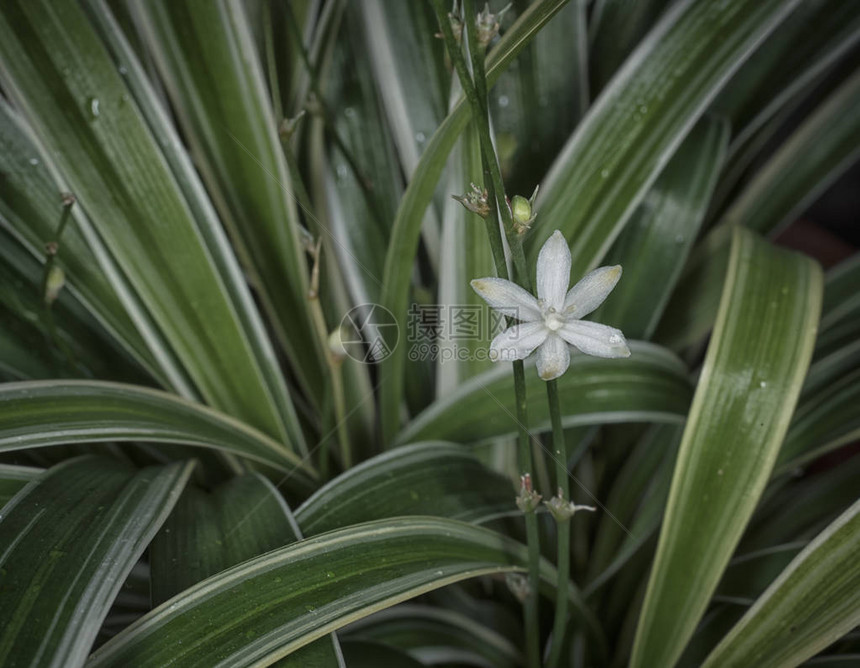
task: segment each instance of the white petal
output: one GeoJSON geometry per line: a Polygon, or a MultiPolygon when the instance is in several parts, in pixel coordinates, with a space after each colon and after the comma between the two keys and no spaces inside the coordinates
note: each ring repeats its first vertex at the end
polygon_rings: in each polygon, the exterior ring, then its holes
{"type": "Polygon", "coordinates": [[[503,279],[490,277],[471,280],[471,285],[477,294],[485,300],[489,306],[505,315],[519,320],[528,321],[536,320],[541,318],[540,310],[536,299],[524,289],[510,281],[503,279]]]}
{"type": "Polygon", "coordinates": [[[622,272],[622,265],[616,265],[597,268],[585,276],[570,289],[564,301],[564,308],[565,316],[571,319],[579,319],[594,311],[608,296],[620,279],[622,272]]]}
{"type": "Polygon", "coordinates": [[[494,361],[512,361],[526,359],[547,337],[549,332],[544,323],[540,322],[533,322],[523,323],[514,326],[504,331],[495,337],[490,346],[490,359],[494,361]]]}
{"type": "Polygon", "coordinates": [[[546,381],[552,380],[562,375],[568,368],[570,361],[570,353],[567,345],[557,334],[550,334],[538,349],[537,358],[537,368],[540,378],[546,381]]]}
{"type": "Polygon", "coordinates": [[[566,324],[557,332],[563,339],[584,353],[589,355],[606,358],[613,358],[630,357],[630,352],[623,334],[620,330],[602,324],[586,321],[573,321],[566,324]]]}
{"type": "Polygon", "coordinates": [[[558,229],[545,243],[540,251],[537,263],[537,296],[549,306],[554,307],[558,312],[562,310],[570,279],[571,257],[570,250],[566,240],[558,229]]]}

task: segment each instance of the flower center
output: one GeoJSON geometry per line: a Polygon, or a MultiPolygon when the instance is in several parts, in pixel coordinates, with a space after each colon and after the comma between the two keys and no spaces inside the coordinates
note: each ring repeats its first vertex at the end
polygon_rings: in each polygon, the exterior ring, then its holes
{"type": "Polygon", "coordinates": [[[545,315],[545,325],[549,330],[554,332],[561,328],[564,324],[564,318],[560,317],[554,308],[550,307],[545,315]]]}

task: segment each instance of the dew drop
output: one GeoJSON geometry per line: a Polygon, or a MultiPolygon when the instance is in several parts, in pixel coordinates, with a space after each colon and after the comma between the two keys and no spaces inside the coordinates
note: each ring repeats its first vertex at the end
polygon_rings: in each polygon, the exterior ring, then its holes
{"type": "Polygon", "coordinates": [[[767,384],[767,382],[765,381],[761,381],[759,385],[760,385],[760,388],[766,388],[767,384]]]}
{"type": "Polygon", "coordinates": [[[723,475],[723,469],[719,469],[717,472],[718,477],[723,475]]]}
{"type": "Polygon", "coordinates": [[[609,171],[609,170],[604,168],[600,173],[601,178],[608,178],[610,172],[609,171]]]}
{"type": "Polygon", "coordinates": [[[100,102],[98,98],[93,97],[88,99],[88,106],[90,114],[93,119],[97,118],[100,114],[100,102]]]}
{"type": "Polygon", "coordinates": [[[29,159],[29,164],[33,166],[37,166],[39,163],[40,162],[39,159],[34,157],[34,158],[29,159]]]}
{"type": "Polygon", "coordinates": [[[336,173],[339,179],[343,179],[347,176],[348,170],[345,164],[339,164],[336,169],[336,173]]]}
{"type": "Polygon", "coordinates": [[[510,101],[507,95],[501,95],[498,99],[498,103],[500,107],[504,108],[508,107],[510,101]]]}
{"type": "Polygon", "coordinates": [[[648,113],[648,109],[647,105],[643,104],[641,104],[638,109],[640,113],[644,115],[648,113]]]}
{"type": "Polygon", "coordinates": [[[426,141],[426,135],[422,132],[418,131],[415,136],[415,140],[420,143],[422,143],[426,141]]]}
{"type": "Polygon", "coordinates": [[[356,113],[354,108],[352,107],[347,107],[344,112],[347,117],[350,118],[354,118],[356,113]]]}
{"type": "Polygon", "coordinates": [[[126,67],[121,65],[118,69],[119,73],[124,76],[128,73],[128,71],[126,67]]]}
{"type": "Polygon", "coordinates": [[[335,573],[331,571],[327,571],[326,573],[326,577],[328,578],[332,578],[335,577],[335,573]]]}
{"type": "Polygon", "coordinates": [[[685,237],[684,236],[679,234],[680,235],[676,235],[675,240],[674,238],[676,244],[681,244],[685,241],[685,237]]]}

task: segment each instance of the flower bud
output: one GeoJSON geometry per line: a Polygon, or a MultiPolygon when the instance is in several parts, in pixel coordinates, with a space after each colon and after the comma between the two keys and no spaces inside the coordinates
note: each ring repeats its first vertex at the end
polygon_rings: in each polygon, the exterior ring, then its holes
{"type": "Polygon", "coordinates": [[[56,300],[65,284],[65,274],[62,268],[53,265],[49,271],[45,285],[45,292],[44,297],[45,303],[50,305],[56,300]]]}

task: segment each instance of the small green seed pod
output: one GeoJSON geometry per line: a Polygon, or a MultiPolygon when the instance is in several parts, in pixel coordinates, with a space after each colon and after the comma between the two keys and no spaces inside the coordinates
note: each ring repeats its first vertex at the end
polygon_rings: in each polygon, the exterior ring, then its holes
{"type": "Polygon", "coordinates": [[[529,225],[532,221],[532,206],[528,199],[518,195],[517,195],[512,198],[511,205],[511,210],[514,221],[520,225],[529,225]]]}

